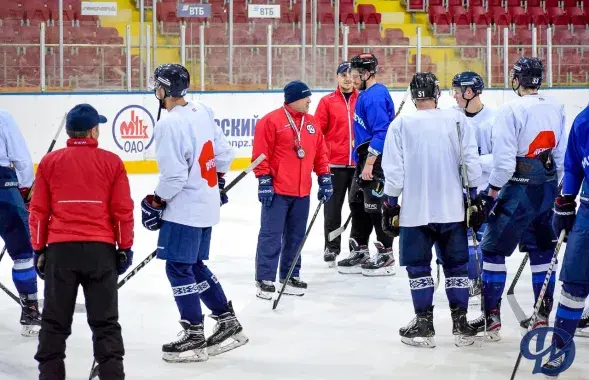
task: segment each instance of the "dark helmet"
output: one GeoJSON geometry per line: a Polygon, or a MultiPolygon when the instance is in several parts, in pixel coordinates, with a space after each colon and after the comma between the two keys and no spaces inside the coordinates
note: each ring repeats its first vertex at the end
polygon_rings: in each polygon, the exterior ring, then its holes
{"type": "Polygon", "coordinates": [[[150,83],[153,89],[164,88],[167,97],[179,98],[185,96],[190,85],[190,75],[187,69],[183,66],[179,64],[163,64],[155,69],[153,76],[151,79],[150,83]]]}
{"type": "MultiPolygon", "coordinates": [[[[532,57],[522,57],[513,65],[512,78],[512,89],[513,87],[513,79],[518,78],[519,86],[523,86],[527,88],[533,88],[537,89],[541,86],[543,77],[543,64],[538,58],[532,57]]],[[[513,89],[517,91],[517,88],[513,89]]]]}
{"type": "Polygon", "coordinates": [[[417,100],[426,99],[434,99],[437,103],[440,93],[439,82],[437,78],[434,73],[428,72],[415,73],[410,83],[410,88],[411,94],[413,101],[417,100]]]}
{"type": "Polygon", "coordinates": [[[362,53],[352,58],[350,62],[351,65],[351,69],[356,69],[361,72],[364,71],[370,72],[373,76],[377,71],[378,62],[377,58],[371,53],[362,53]]]}
{"type": "Polygon", "coordinates": [[[484,81],[480,75],[474,72],[467,71],[455,75],[452,81],[452,87],[456,87],[461,88],[463,97],[465,92],[469,88],[471,88],[475,95],[475,96],[481,94],[484,88],[484,81]]]}

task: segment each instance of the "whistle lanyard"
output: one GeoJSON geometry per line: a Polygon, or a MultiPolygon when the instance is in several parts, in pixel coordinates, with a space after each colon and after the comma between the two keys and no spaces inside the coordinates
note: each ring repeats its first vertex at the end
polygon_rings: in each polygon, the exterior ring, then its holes
{"type": "Polygon", "coordinates": [[[286,115],[290,125],[295,134],[295,144],[294,148],[297,154],[300,159],[304,158],[305,152],[303,148],[302,149],[301,133],[304,123],[304,115],[301,119],[300,129],[297,129],[296,125],[292,117],[286,108],[283,106],[286,115]]]}

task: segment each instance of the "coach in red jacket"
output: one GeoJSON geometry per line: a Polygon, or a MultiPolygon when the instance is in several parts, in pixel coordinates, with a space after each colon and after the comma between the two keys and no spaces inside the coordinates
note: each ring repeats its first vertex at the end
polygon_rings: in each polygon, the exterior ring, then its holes
{"type": "Polygon", "coordinates": [[[341,213],[346,194],[350,190],[356,165],[352,158],[353,146],[353,125],[355,104],[359,93],[354,87],[350,71],[350,62],[342,62],[337,69],[338,88],[333,92],[323,97],[320,101],[315,113],[315,118],[324,135],[329,154],[329,165],[331,170],[334,193],[333,197],[326,204],[324,210],[324,230],[325,242],[324,261],[331,266],[335,265],[336,256],[341,252],[341,235],[332,241],[328,239],[328,234],[341,226],[341,213]]]}
{"type": "Polygon", "coordinates": [[[29,219],[35,266],[40,277],[45,280],[44,294],[45,298],[38,348],[35,358],[39,363],[40,379],[65,380],[65,369],[64,362],[67,338],[71,332],[72,320],[78,287],[82,286],[85,297],[88,323],[93,333],[94,355],[98,365],[101,379],[124,379],[123,362],[124,349],[118,317],[117,283],[118,275],[124,273],[132,263],[133,225],[133,207],[127,175],[121,159],[115,154],[98,148],[99,124],[108,121],[90,105],[82,104],[73,108],[67,115],[66,130],[68,134],[67,147],[48,154],[40,162],[36,175],[29,219]]]}
{"type": "MultiPolygon", "coordinates": [[[[285,102],[283,106],[269,113],[257,123],[254,136],[252,161],[263,153],[267,157],[254,171],[259,181],[258,197],[262,205],[261,222],[256,255],[256,275],[257,297],[271,299],[275,291],[274,283],[279,260],[280,264],[279,280],[284,281],[305,233],[310,204],[310,193],[312,185],[312,170],[317,174],[319,183],[318,199],[325,202],[331,197],[333,192],[328,164],[328,156],[322,132],[313,116],[308,114],[311,92],[307,85],[299,81],[295,81],[286,85],[284,89],[285,102]]],[[[299,279],[300,257],[285,290],[285,294],[303,295],[308,285],[299,279]]]]}

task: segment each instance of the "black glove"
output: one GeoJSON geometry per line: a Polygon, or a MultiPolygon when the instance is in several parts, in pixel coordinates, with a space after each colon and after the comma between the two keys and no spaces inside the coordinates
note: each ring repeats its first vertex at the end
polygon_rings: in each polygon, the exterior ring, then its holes
{"type": "Polygon", "coordinates": [[[148,195],[141,201],[142,217],[142,223],[145,228],[151,231],[155,231],[160,229],[162,224],[162,215],[165,208],[167,204],[156,195],[148,195]]]}
{"type": "Polygon", "coordinates": [[[45,265],[45,256],[46,248],[43,249],[38,251],[34,251],[34,264],[35,270],[39,277],[43,280],[44,280],[45,265]]]}
{"type": "Polygon", "coordinates": [[[466,207],[466,222],[467,228],[473,228],[475,232],[479,230],[481,226],[485,223],[492,209],[495,204],[495,200],[493,198],[483,191],[476,195],[476,189],[472,188],[470,190],[471,200],[471,204],[470,208],[466,207]],[[475,195],[473,198],[473,194],[475,195]]]}
{"type": "Polygon", "coordinates": [[[228,203],[228,197],[225,192],[224,190],[226,182],[224,178],[224,173],[217,173],[218,179],[218,185],[220,192],[220,196],[221,206],[227,203],[228,203]]]}
{"type": "Polygon", "coordinates": [[[572,230],[576,217],[576,203],[574,197],[569,195],[565,195],[563,196],[559,196],[555,199],[554,206],[554,213],[552,221],[552,227],[555,234],[559,236],[563,228],[567,234],[572,230]]]}
{"type": "Polygon", "coordinates": [[[398,202],[398,197],[385,196],[387,200],[383,202],[382,209],[382,228],[385,233],[393,238],[399,236],[399,221],[400,207],[397,202],[398,202]]]}
{"type": "Polygon", "coordinates": [[[132,265],[133,259],[133,251],[130,249],[119,249],[117,252],[117,270],[119,275],[120,275],[126,272],[128,268],[132,265]]]}

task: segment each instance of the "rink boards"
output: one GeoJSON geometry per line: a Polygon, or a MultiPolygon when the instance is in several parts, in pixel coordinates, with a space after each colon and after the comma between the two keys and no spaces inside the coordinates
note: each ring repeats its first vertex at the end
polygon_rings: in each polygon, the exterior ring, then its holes
{"type": "MultiPolygon", "coordinates": [[[[101,148],[114,152],[122,158],[129,173],[157,173],[154,151],[153,134],[157,116],[158,102],[152,93],[107,92],[101,93],[0,94],[0,108],[6,109],[13,115],[24,135],[35,163],[39,162],[67,111],[78,103],[90,103],[102,114],[108,118],[108,122],[102,126],[99,142],[101,148]]],[[[253,138],[256,124],[267,113],[281,106],[284,100],[282,90],[263,92],[199,92],[191,93],[187,96],[188,100],[202,101],[213,109],[216,123],[220,126],[234,148],[237,155],[231,169],[236,170],[245,168],[250,163],[253,138]]],[[[541,94],[553,96],[565,105],[568,129],[577,114],[589,103],[589,91],[585,89],[546,89],[541,94]]],[[[516,96],[511,90],[485,90],[481,98],[486,106],[494,108],[498,107],[516,96]]],[[[454,106],[455,102],[448,90],[444,90],[440,99],[439,106],[445,108],[454,106]]],[[[312,97],[311,112],[313,114],[320,98],[329,91],[314,91],[312,97]]],[[[399,107],[405,91],[390,91],[396,107],[399,107]]],[[[415,112],[415,108],[409,97],[403,108],[402,113],[415,112]]],[[[56,149],[65,146],[66,134],[62,133],[56,145],[56,149]]],[[[166,111],[162,109],[162,117],[166,116],[166,111]]]]}

